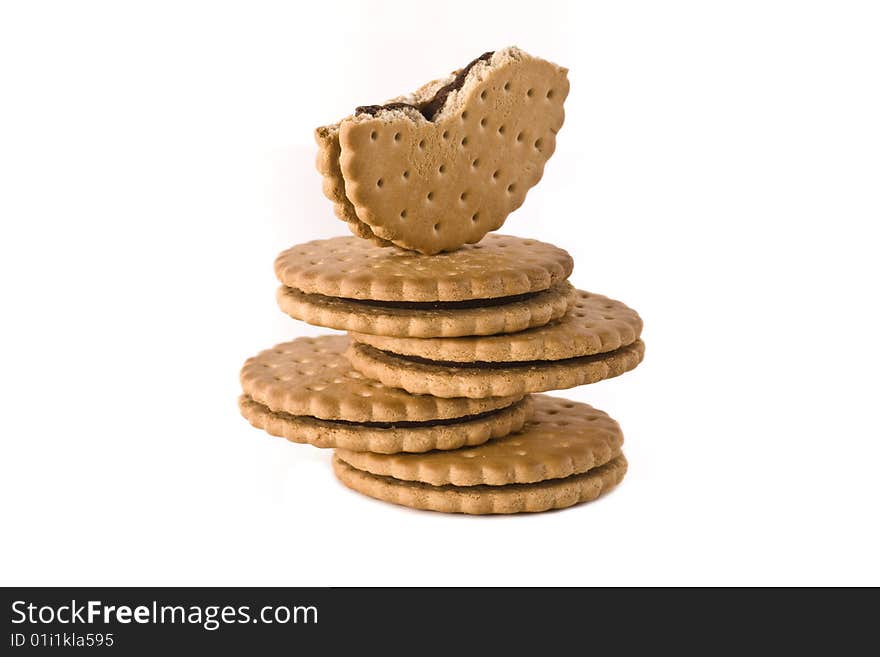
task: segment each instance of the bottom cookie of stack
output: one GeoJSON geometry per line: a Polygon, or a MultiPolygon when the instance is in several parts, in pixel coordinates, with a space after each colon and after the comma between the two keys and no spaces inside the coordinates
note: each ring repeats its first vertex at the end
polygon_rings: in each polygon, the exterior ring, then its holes
{"type": "Polygon", "coordinates": [[[504,514],[548,511],[594,500],[618,484],[627,472],[627,462],[621,451],[623,436],[618,424],[606,414],[587,405],[545,395],[534,395],[534,416],[521,431],[476,447],[446,451],[386,455],[337,449],[333,461],[335,475],[349,488],[378,499],[418,509],[467,514],[504,514]]]}

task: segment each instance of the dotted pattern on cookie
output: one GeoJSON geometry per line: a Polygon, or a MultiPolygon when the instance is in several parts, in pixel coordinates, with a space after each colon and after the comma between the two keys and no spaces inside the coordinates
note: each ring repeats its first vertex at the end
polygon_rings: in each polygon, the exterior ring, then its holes
{"type": "Polygon", "coordinates": [[[378,350],[362,343],[353,343],[346,355],[354,367],[365,375],[381,381],[388,386],[404,389],[415,394],[428,394],[443,398],[468,397],[477,399],[502,395],[516,395],[565,389],[615,377],[635,368],[644,358],[644,342],[639,341],[608,353],[556,361],[532,361],[520,364],[505,364],[451,365],[413,360],[378,350]]]}
{"type": "Polygon", "coordinates": [[[354,207],[345,195],[345,184],[339,165],[340,148],[338,134],[338,126],[329,126],[316,129],[314,135],[318,148],[316,160],[316,167],[322,178],[322,192],[332,202],[336,216],[347,223],[352,233],[358,237],[369,240],[379,246],[386,247],[394,244],[376,236],[370,227],[358,219],[354,207]]]}
{"type": "Polygon", "coordinates": [[[430,256],[393,248],[384,249],[353,237],[339,237],[300,244],[284,251],[275,259],[275,274],[282,284],[309,294],[378,301],[457,301],[503,297],[545,290],[569,277],[573,268],[573,260],[565,250],[537,240],[501,235],[489,235],[479,244],[465,246],[453,252],[430,256]]]}
{"type": "Polygon", "coordinates": [[[480,514],[507,514],[525,512],[539,512],[570,507],[580,503],[593,501],[621,482],[627,472],[627,461],[622,454],[605,464],[582,474],[530,484],[513,484],[502,486],[472,486],[468,487],[442,486],[437,487],[422,483],[377,476],[355,469],[337,457],[333,459],[334,473],[341,482],[352,490],[380,500],[417,509],[451,513],[480,514]]]}
{"type": "Polygon", "coordinates": [[[508,333],[544,325],[563,316],[576,298],[576,290],[566,281],[525,299],[491,306],[447,309],[422,309],[372,305],[367,305],[362,302],[319,295],[309,295],[284,285],[277,290],[276,298],[282,310],[292,317],[318,326],[386,336],[429,338],[508,333]]]}
{"type": "Polygon", "coordinates": [[[623,436],[618,423],[603,412],[585,404],[545,395],[534,395],[534,412],[532,418],[521,431],[473,448],[423,454],[401,454],[383,455],[337,449],[336,455],[354,468],[376,475],[440,486],[504,485],[518,483],[533,483],[549,479],[556,479],[585,472],[606,463],[618,453],[623,443],[623,436]]]}
{"type": "Polygon", "coordinates": [[[377,381],[369,379],[353,369],[344,354],[350,342],[348,336],[322,336],[315,338],[301,338],[277,345],[247,360],[242,368],[240,377],[243,393],[273,411],[315,417],[320,419],[359,422],[398,422],[458,418],[504,408],[518,401],[522,395],[480,400],[463,398],[442,399],[426,395],[414,395],[397,388],[389,388],[377,381]]]}
{"type": "Polygon", "coordinates": [[[387,352],[439,361],[470,362],[515,362],[539,360],[559,360],[613,351],[636,341],[641,334],[643,322],[636,312],[620,302],[601,295],[578,290],[574,305],[563,318],[542,326],[507,335],[475,336],[425,339],[412,337],[404,338],[353,332],[352,336],[356,341],[365,343],[387,352]]]}
{"type": "Polygon", "coordinates": [[[366,120],[363,116],[345,120],[339,125],[340,165],[345,184],[345,193],[360,220],[369,226],[376,236],[429,255],[477,241],[502,225],[508,214],[523,204],[527,191],[541,179],[545,163],[554,152],[556,135],[564,120],[563,104],[569,90],[565,68],[525,55],[507,58],[502,50],[492,58],[493,65],[453,97],[454,111],[446,111],[437,122],[381,114],[366,120]]]}
{"type": "Polygon", "coordinates": [[[461,447],[479,445],[493,439],[501,438],[521,429],[532,413],[532,401],[527,397],[509,407],[478,416],[465,418],[442,424],[420,423],[408,423],[404,426],[395,425],[378,427],[374,425],[344,423],[274,412],[243,394],[238,401],[241,414],[255,427],[262,429],[271,435],[285,438],[296,443],[306,443],[321,448],[345,448],[350,455],[363,451],[387,455],[402,452],[425,452],[431,450],[454,450],[461,447]]]}

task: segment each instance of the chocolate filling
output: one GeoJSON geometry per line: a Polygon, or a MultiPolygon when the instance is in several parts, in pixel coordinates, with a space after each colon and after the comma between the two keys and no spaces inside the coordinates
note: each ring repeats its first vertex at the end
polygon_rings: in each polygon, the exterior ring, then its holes
{"type": "Polygon", "coordinates": [[[519,400],[508,406],[476,414],[450,418],[421,421],[375,422],[358,422],[343,420],[330,420],[309,416],[297,416],[281,411],[273,411],[259,402],[248,396],[248,400],[265,408],[274,415],[283,418],[295,419],[302,418],[328,424],[356,427],[383,429],[418,428],[423,427],[449,426],[477,421],[495,415],[521,404],[523,400],[519,400]]]}
{"type": "Polygon", "coordinates": [[[584,364],[605,359],[616,353],[621,353],[632,350],[639,341],[634,342],[611,351],[588,355],[571,357],[566,359],[554,360],[508,361],[473,361],[467,362],[432,360],[417,356],[398,354],[368,346],[367,348],[397,359],[419,365],[440,366],[452,368],[473,369],[497,369],[539,367],[554,364],[584,364]]]}
{"type": "Polygon", "coordinates": [[[416,480],[402,480],[391,476],[375,474],[355,467],[337,455],[333,456],[346,467],[371,479],[397,486],[403,485],[410,489],[414,489],[426,491],[465,491],[469,496],[482,493],[491,494],[502,488],[505,492],[516,491],[523,492],[537,490],[564,482],[573,482],[586,481],[613,471],[623,465],[623,455],[618,448],[609,461],[583,472],[576,473],[560,478],[551,478],[529,483],[509,483],[502,486],[481,484],[468,486],[460,486],[453,484],[436,485],[416,480]]]}
{"type": "Polygon", "coordinates": [[[322,297],[335,301],[342,301],[369,307],[394,309],[427,310],[458,310],[487,307],[496,307],[523,301],[541,294],[541,292],[530,292],[517,295],[484,299],[473,299],[461,301],[447,302],[436,301],[432,302],[384,301],[357,299],[337,297],[325,297],[317,294],[306,296],[318,298],[322,297]]]}
{"type": "Polygon", "coordinates": [[[366,114],[374,116],[381,110],[390,110],[410,108],[418,111],[429,121],[433,121],[444,105],[449,94],[460,89],[463,85],[471,69],[478,63],[482,61],[488,61],[495,52],[490,50],[472,61],[465,67],[458,72],[453,80],[436,91],[433,97],[418,104],[413,104],[402,102],[394,102],[383,105],[372,105],[360,106],[355,109],[355,115],[366,114]]]}

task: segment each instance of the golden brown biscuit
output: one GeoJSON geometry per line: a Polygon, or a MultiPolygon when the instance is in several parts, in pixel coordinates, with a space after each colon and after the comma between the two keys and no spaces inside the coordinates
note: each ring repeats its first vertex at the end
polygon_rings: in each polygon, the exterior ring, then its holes
{"type": "Polygon", "coordinates": [[[330,335],[313,338],[301,338],[277,345],[247,360],[242,369],[240,377],[244,394],[272,411],[327,420],[337,420],[353,422],[423,422],[472,416],[507,407],[519,400],[523,395],[517,395],[478,400],[465,398],[443,399],[425,395],[413,395],[397,388],[389,388],[354,371],[344,355],[350,340],[346,335],[330,335]]]}
{"type": "Polygon", "coordinates": [[[527,393],[563,389],[596,382],[618,376],[635,368],[644,358],[644,342],[638,341],[611,352],[555,361],[530,361],[511,363],[470,363],[436,362],[412,357],[400,356],[379,350],[362,343],[353,343],[346,354],[355,369],[391,387],[402,388],[415,394],[428,394],[440,397],[472,397],[476,399],[501,395],[522,395],[527,393]]]}
{"type": "Polygon", "coordinates": [[[528,396],[506,408],[473,416],[425,422],[376,423],[359,423],[317,419],[309,416],[296,416],[281,412],[276,412],[242,394],[239,400],[240,413],[255,427],[264,430],[271,435],[282,437],[296,443],[306,443],[321,448],[344,448],[352,454],[365,450],[380,454],[391,454],[401,452],[425,452],[429,450],[446,450],[481,444],[491,439],[503,437],[522,428],[532,411],[531,401],[528,396]]]}
{"type": "Polygon", "coordinates": [[[453,513],[478,514],[509,514],[525,512],[540,512],[567,507],[594,500],[620,483],[627,471],[627,461],[621,453],[607,463],[587,472],[560,479],[552,479],[530,484],[512,484],[504,486],[473,486],[469,487],[447,486],[438,487],[423,483],[376,476],[352,467],[336,456],[333,460],[334,473],[342,483],[353,490],[380,500],[417,509],[453,513]]]}
{"type": "Polygon", "coordinates": [[[567,279],[573,268],[573,260],[565,250],[537,240],[496,234],[487,236],[481,243],[467,246],[450,253],[428,256],[395,248],[381,249],[366,241],[351,237],[339,237],[300,244],[284,251],[275,259],[275,274],[282,284],[308,294],[318,294],[331,297],[377,301],[410,302],[455,302],[509,297],[543,291],[567,279]]]}
{"type": "Polygon", "coordinates": [[[425,338],[411,337],[391,337],[386,334],[350,333],[354,339],[383,351],[405,356],[412,356],[435,361],[504,363],[530,361],[555,361],[613,351],[636,341],[641,334],[643,323],[638,314],[622,303],[604,296],[579,290],[574,304],[564,317],[547,324],[510,334],[478,336],[425,338]]]}
{"type": "Polygon", "coordinates": [[[429,255],[479,241],[487,232],[500,228],[509,213],[521,205],[528,190],[541,179],[545,163],[555,151],[556,135],[564,121],[563,105],[569,89],[567,70],[513,47],[485,54],[445,79],[427,84],[411,96],[395,99],[382,105],[364,106],[338,124],[317,129],[316,137],[319,146],[318,169],[324,177],[324,192],[333,201],[336,214],[347,221],[357,235],[391,242],[429,255]]]}
{"type": "Polygon", "coordinates": [[[566,281],[543,291],[509,297],[459,302],[375,302],[307,294],[285,286],[279,288],[276,297],[281,309],[290,316],[315,325],[341,330],[385,336],[428,338],[510,333],[544,325],[563,316],[576,299],[576,290],[566,281]]]}
{"type": "Polygon", "coordinates": [[[609,461],[618,453],[623,443],[623,435],[617,422],[603,412],[585,404],[546,395],[532,395],[534,409],[531,417],[519,433],[514,432],[471,449],[457,449],[442,452],[436,451],[420,454],[378,454],[337,449],[337,456],[353,467],[374,475],[392,477],[399,480],[417,481],[435,486],[451,485],[460,486],[523,484],[562,478],[585,472],[609,461]]]}

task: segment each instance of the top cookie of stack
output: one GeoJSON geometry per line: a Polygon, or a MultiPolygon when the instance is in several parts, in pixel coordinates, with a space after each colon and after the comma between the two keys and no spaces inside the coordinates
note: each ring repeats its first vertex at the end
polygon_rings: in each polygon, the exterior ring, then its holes
{"type": "Polygon", "coordinates": [[[565,69],[512,48],[485,54],[449,76],[382,105],[358,107],[354,115],[316,131],[325,193],[355,235],[313,241],[286,249],[275,260],[279,305],[289,316],[320,326],[349,332],[349,336],[302,338],[269,349],[248,360],[242,370],[241,413],[255,426],[294,441],[335,449],[334,472],[344,484],[367,495],[421,509],[470,513],[509,513],[560,508],[594,499],[621,481],[627,467],[620,428],[610,417],[586,405],[532,393],[571,387],[617,376],[638,366],[644,352],[639,315],[618,301],[576,289],[568,282],[574,263],[566,250],[537,240],[493,234],[541,177],[563,121],[563,103],[569,90],[565,69]]]}
{"type": "Polygon", "coordinates": [[[564,121],[563,105],[569,90],[566,69],[512,47],[486,53],[444,79],[432,81],[410,95],[394,98],[383,104],[357,107],[355,114],[315,132],[319,148],[317,166],[323,177],[324,194],[333,202],[337,216],[347,222],[355,235],[427,254],[451,250],[467,243],[474,243],[501,226],[509,213],[521,206],[529,189],[541,179],[545,163],[555,151],[556,135],[564,121]]]}

